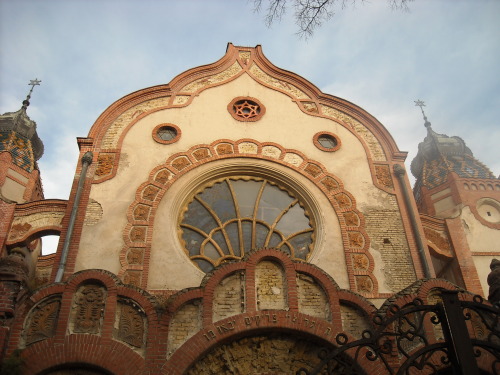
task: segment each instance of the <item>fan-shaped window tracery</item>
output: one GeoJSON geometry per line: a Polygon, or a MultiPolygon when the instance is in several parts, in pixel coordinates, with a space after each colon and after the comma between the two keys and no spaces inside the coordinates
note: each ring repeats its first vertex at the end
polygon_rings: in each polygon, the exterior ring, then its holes
{"type": "Polygon", "coordinates": [[[291,254],[292,258],[306,260],[311,252],[314,238],[314,228],[304,205],[289,191],[273,182],[263,178],[239,176],[220,179],[205,187],[194,196],[181,217],[181,238],[188,256],[203,271],[208,272],[225,260],[240,259],[250,250],[264,247],[277,248],[291,254]]]}

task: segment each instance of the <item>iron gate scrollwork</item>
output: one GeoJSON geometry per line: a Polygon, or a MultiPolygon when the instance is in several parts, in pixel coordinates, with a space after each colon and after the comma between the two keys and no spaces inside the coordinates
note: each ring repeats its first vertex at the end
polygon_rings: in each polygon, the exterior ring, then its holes
{"type": "Polygon", "coordinates": [[[458,291],[441,290],[441,302],[434,304],[425,304],[418,298],[401,307],[395,304],[389,306],[373,318],[373,331],[365,330],[360,339],[350,342],[346,334],[341,333],[336,336],[337,349],[322,349],[318,355],[320,362],[313,370],[300,369],[296,375],[314,375],[318,374],[339,375],[362,375],[366,373],[382,375],[411,375],[415,374],[436,375],[478,375],[491,374],[500,375],[500,310],[485,303],[481,296],[474,296],[472,301],[458,299],[458,291]],[[345,362],[340,359],[350,357],[353,361],[345,362]]]}

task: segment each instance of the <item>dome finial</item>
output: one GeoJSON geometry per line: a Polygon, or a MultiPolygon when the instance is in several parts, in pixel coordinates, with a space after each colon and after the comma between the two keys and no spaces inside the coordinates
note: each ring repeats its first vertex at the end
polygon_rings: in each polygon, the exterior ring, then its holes
{"type": "Polygon", "coordinates": [[[28,85],[32,86],[26,98],[23,102],[22,104],[23,104],[22,108],[26,109],[30,104],[29,100],[31,97],[32,91],[33,93],[34,86],[39,85],[42,81],[35,78],[34,80],[30,80],[30,82],[28,85]]]}
{"type": "Polygon", "coordinates": [[[417,101],[414,101],[416,106],[419,106],[422,112],[425,123],[424,124],[426,128],[428,128],[432,125],[431,124],[428,120],[423,109],[423,108],[425,105],[424,101],[420,100],[415,100],[417,101]]]}

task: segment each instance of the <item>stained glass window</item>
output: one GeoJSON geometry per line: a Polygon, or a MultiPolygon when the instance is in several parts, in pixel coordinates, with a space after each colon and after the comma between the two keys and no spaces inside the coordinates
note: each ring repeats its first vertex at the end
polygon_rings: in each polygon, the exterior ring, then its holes
{"type": "Polygon", "coordinates": [[[190,259],[204,272],[208,272],[225,260],[241,259],[250,250],[264,247],[280,249],[290,254],[292,258],[306,260],[312,249],[314,237],[314,228],[303,203],[289,191],[271,181],[255,177],[237,176],[218,180],[197,193],[188,205],[181,218],[181,240],[190,259]]]}

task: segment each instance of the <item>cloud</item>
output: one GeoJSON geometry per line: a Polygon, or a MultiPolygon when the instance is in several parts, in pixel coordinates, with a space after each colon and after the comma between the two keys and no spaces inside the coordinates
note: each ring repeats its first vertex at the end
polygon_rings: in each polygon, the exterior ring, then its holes
{"type": "Polygon", "coordinates": [[[261,44],[266,55],[277,66],[300,74],[327,93],[342,97],[360,106],[378,118],[391,133],[401,150],[409,151],[408,162],[412,159],[425,135],[421,114],[412,101],[420,98],[427,103],[426,112],[436,132],[461,136],[477,157],[498,175],[500,171],[497,141],[500,137],[498,123],[500,108],[500,77],[497,72],[500,61],[500,27],[496,18],[500,11],[500,2],[440,1],[419,0],[411,3],[411,13],[391,11],[385,1],[368,3],[339,11],[308,40],[298,39],[292,10],[270,29],[265,27],[262,13],[254,13],[250,3],[221,0],[204,1],[104,0],[100,1],[22,0],[16,2],[0,0],[0,112],[17,111],[27,93],[29,80],[38,77],[43,84],[35,90],[28,113],[36,122],[46,150],[40,164],[47,197],[68,198],[79,152],[74,138],[86,135],[97,117],[112,103],[127,94],[145,87],[166,83],[185,70],[216,61],[224,54],[227,42],[253,46],[261,44]]]}

